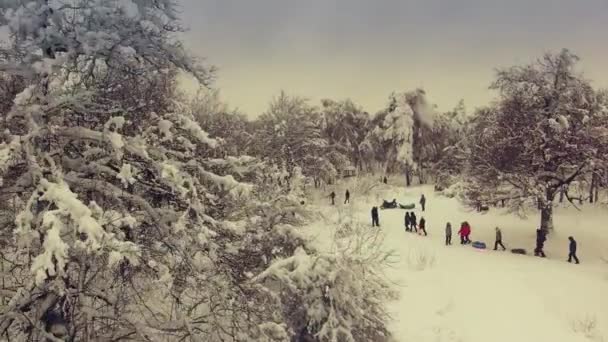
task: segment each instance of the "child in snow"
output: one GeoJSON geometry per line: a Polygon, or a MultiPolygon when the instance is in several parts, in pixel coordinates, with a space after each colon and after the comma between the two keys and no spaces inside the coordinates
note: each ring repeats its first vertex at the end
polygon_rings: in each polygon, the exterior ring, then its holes
{"type": "Polygon", "coordinates": [[[451,223],[449,222],[448,222],[445,229],[445,238],[446,236],[445,242],[446,246],[449,245],[451,245],[452,229],[451,223]]]}
{"type": "Polygon", "coordinates": [[[469,224],[466,221],[461,224],[461,227],[458,233],[460,234],[461,238],[461,244],[467,244],[471,242],[469,238],[471,232],[471,228],[469,224]]]}
{"type": "Polygon", "coordinates": [[[576,264],[579,264],[579,260],[576,255],[577,245],[577,243],[571,235],[569,238],[568,238],[570,242],[569,245],[569,253],[568,262],[571,263],[572,261],[572,259],[574,259],[576,264]]]}
{"type": "Polygon", "coordinates": [[[419,202],[421,206],[421,209],[424,213],[425,209],[426,199],[424,195],[425,194],[422,194],[419,202]]]}
{"type": "Polygon", "coordinates": [[[334,191],[332,191],[330,195],[331,201],[332,203],[330,204],[335,205],[335,199],[336,195],[334,191]]]}
{"type": "Polygon", "coordinates": [[[350,203],[350,193],[348,189],[347,189],[345,193],[345,199],[344,204],[349,203],[350,203]]]}
{"type": "Polygon", "coordinates": [[[506,249],[502,242],[502,234],[501,230],[497,227],[495,229],[496,233],[495,238],[495,243],[494,250],[497,250],[498,246],[500,245],[503,251],[506,250],[506,249]]]}
{"type": "Polygon", "coordinates": [[[424,218],[425,217],[421,217],[419,224],[419,229],[426,237],[427,235],[427,233],[425,229],[426,221],[424,218]]]}
{"type": "Polygon", "coordinates": [[[405,225],[405,229],[406,231],[410,231],[411,230],[410,226],[410,222],[411,218],[410,217],[410,213],[408,212],[406,212],[404,221],[405,225]]]}

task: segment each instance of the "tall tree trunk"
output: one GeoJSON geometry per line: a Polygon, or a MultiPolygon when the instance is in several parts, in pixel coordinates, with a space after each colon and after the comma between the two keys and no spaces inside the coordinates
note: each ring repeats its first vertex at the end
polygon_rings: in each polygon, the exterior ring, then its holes
{"type": "Polygon", "coordinates": [[[407,187],[411,186],[411,182],[412,174],[411,165],[410,167],[409,163],[406,163],[405,168],[406,185],[407,187]]]}
{"type": "Polygon", "coordinates": [[[596,173],[593,173],[592,176],[591,180],[591,184],[589,188],[589,202],[592,204],[597,201],[597,198],[595,198],[595,190],[597,186],[597,177],[596,173]]]}
{"type": "Polygon", "coordinates": [[[598,194],[599,196],[599,178],[596,183],[594,195],[595,201],[597,203],[599,199],[598,194]]]}
{"type": "Polygon", "coordinates": [[[549,231],[553,230],[553,201],[555,194],[555,190],[549,188],[546,189],[545,198],[541,198],[540,208],[541,212],[541,218],[540,229],[548,233],[549,231]]]}
{"type": "Polygon", "coordinates": [[[419,183],[421,184],[425,184],[426,182],[426,178],[424,172],[424,165],[422,161],[421,160],[419,167],[419,183]]]}

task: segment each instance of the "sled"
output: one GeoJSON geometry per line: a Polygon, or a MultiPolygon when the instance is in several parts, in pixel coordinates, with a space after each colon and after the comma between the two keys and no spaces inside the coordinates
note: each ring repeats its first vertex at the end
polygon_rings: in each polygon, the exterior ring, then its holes
{"type": "Polygon", "coordinates": [[[527,254],[525,249],[521,248],[514,248],[516,249],[511,249],[511,252],[514,254],[518,254],[525,255],[527,254]]]}
{"type": "Polygon", "coordinates": [[[384,200],[381,206],[379,207],[382,209],[394,209],[398,207],[397,202],[389,202],[385,200],[384,200]]]}
{"type": "Polygon", "coordinates": [[[408,209],[410,210],[415,209],[415,204],[406,204],[408,205],[399,204],[399,207],[402,209],[408,209]]]}
{"type": "Polygon", "coordinates": [[[478,241],[474,241],[472,244],[473,249],[474,248],[481,249],[486,249],[486,244],[484,242],[478,241]]]}

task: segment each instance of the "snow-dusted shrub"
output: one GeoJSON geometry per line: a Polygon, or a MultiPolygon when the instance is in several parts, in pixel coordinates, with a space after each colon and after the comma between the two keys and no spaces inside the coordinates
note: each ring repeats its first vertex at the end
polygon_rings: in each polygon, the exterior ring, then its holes
{"type": "Polygon", "coordinates": [[[457,198],[461,197],[464,193],[464,184],[461,182],[455,181],[450,185],[439,192],[440,194],[449,198],[457,198]]]}
{"type": "Polygon", "coordinates": [[[385,325],[390,318],[383,305],[388,301],[396,298],[396,293],[392,290],[390,282],[384,277],[383,270],[390,262],[391,254],[380,249],[378,243],[381,239],[379,231],[360,226],[354,226],[344,230],[352,232],[351,238],[336,245],[332,251],[314,254],[299,247],[293,256],[273,263],[269,268],[252,280],[266,290],[282,309],[282,314],[290,330],[301,340],[306,338],[316,341],[389,341],[390,335],[385,325]]]}
{"type": "Polygon", "coordinates": [[[352,187],[358,191],[358,196],[362,196],[362,197],[370,195],[371,192],[381,184],[373,177],[357,177],[355,181],[355,183],[352,187]]]}
{"type": "Polygon", "coordinates": [[[407,261],[410,268],[418,271],[422,271],[434,267],[436,260],[435,255],[430,251],[426,249],[422,249],[418,248],[419,249],[414,249],[409,252],[407,261]]]}
{"type": "Polygon", "coordinates": [[[598,326],[597,321],[595,316],[589,316],[579,319],[573,319],[571,323],[572,329],[575,332],[583,335],[591,341],[596,342],[602,342],[607,341],[598,330],[598,326]]]}

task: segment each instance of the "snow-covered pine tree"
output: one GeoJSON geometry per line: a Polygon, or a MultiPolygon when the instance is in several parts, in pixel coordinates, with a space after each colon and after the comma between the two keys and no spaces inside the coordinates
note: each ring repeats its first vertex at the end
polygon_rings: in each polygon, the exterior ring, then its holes
{"type": "Polygon", "coordinates": [[[467,178],[475,190],[471,192],[473,203],[507,200],[512,209],[520,209],[532,200],[537,203],[541,212],[540,229],[549,230],[553,227],[553,202],[558,191],[595,169],[595,165],[605,162],[606,158],[602,151],[606,151],[606,110],[597,93],[586,80],[575,71],[575,65],[579,58],[566,49],[557,54],[548,54],[535,63],[521,67],[517,66],[499,71],[492,87],[499,91],[500,97],[494,106],[479,110],[471,122],[467,146],[468,157],[467,178]]]}
{"type": "Polygon", "coordinates": [[[420,183],[426,183],[426,171],[431,167],[433,151],[432,131],[437,115],[435,108],[427,101],[426,92],[422,89],[416,89],[415,91],[411,91],[404,94],[407,102],[410,106],[413,113],[412,142],[412,157],[416,165],[416,169],[420,183]]]}
{"type": "Polygon", "coordinates": [[[389,172],[399,169],[404,169],[408,186],[411,182],[411,178],[414,167],[412,143],[413,137],[414,114],[404,94],[390,94],[388,108],[376,114],[370,126],[370,129],[360,147],[368,158],[373,158],[382,165],[383,172],[389,172]]]}

